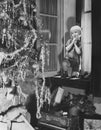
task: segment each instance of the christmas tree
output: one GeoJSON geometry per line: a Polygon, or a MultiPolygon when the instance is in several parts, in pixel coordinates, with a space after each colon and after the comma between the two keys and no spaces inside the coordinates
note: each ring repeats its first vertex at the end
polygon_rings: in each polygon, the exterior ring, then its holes
{"type": "Polygon", "coordinates": [[[36,12],[37,14],[36,5],[34,1],[35,0],[3,0],[1,1],[0,2],[0,88],[5,89],[7,85],[8,86],[10,87],[19,86],[20,90],[20,94],[21,93],[25,96],[35,91],[37,99],[37,116],[39,119],[40,115],[40,111],[44,101],[47,97],[47,93],[49,93],[45,87],[44,67],[45,63],[46,46],[44,41],[42,41],[40,32],[41,28],[40,21],[37,17],[36,12]],[[30,85],[28,84],[30,81],[30,85]]]}

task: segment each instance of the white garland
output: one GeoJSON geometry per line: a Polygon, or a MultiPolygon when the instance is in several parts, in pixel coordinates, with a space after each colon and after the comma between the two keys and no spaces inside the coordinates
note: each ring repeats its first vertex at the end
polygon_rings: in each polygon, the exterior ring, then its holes
{"type": "MultiPolygon", "coordinates": [[[[11,53],[8,53],[0,52],[0,58],[1,56],[0,61],[0,66],[1,64],[3,60],[3,59],[8,60],[12,60],[13,59],[15,55],[17,55],[22,51],[26,49],[27,49],[27,48],[30,43],[30,39],[31,41],[32,36],[29,37],[25,36],[26,37],[24,42],[25,42],[24,46],[19,49],[18,49],[15,51],[11,53]]],[[[34,36],[33,42],[34,44],[37,38],[37,36],[34,29],[33,28],[32,32],[34,36]]]]}
{"type": "Polygon", "coordinates": [[[43,98],[43,96],[45,84],[44,70],[44,63],[45,65],[44,57],[44,53],[45,49],[44,51],[44,46],[42,46],[41,51],[40,58],[42,61],[42,74],[43,82],[41,87],[39,91],[38,90],[39,83],[38,85],[37,80],[36,83],[36,90],[37,104],[37,111],[36,116],[37,118],[41,118],[41,113],[40,112],[42,105],[43,107],[43,101],[44,103],[43,98]]]}
{"type": "Polygon", "coordinates": [[[36,95],[37,107],[37,111],[36,116],[38,119],[41,118],[41,113],[40,112],[41,108],[40,99],[38,87],[38,83],[39,82],[35,81],[36,88],[35,91],[36,95]]]}
{"type": "Polygon", "coordinates": [[[50,100],[51,96],[49,88],[48,89],[45,85],[45,76],[44,71],[45,73],[44,69],[45,65],[45,46],[42,46],[41,51],[40,58],[42,61],[42,78],[43,80],[41,88],[36,80],[36,90],[37,104],[37,111],[36,116],[37,118],[41,118],[41,113],[40,112],[44,102],[48,101],[48,104],[50,104],[50,100]],[[38,89],[38,85],[40,89],[39,91],[38,89]]]}

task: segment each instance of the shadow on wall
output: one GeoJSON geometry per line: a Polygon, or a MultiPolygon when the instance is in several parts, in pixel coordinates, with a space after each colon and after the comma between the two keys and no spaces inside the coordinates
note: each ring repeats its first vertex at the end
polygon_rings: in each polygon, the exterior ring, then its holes
{"type": "Polygon", "coordinates": [[[69,32],[70,28],[76,24],[76,18],[74,17],[70,17],[66,20],[65,25],[66,23],[66,30],[68,31],[64,32],[64,35],[62,39],[62,44],[61,42],[62,46],[62,50],[60,54],[59,55],[59,63],[61,67],[61,62],[63,61],[64,57],[64,44],[66,44],[66,43],[70,37],[70,33],[69,32]]]}

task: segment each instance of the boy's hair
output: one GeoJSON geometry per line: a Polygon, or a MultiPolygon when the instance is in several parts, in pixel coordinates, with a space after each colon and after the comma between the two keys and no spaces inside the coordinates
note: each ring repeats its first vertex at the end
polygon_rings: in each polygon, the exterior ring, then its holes
{"type": "Polygon", "coordinates": [[[78,31],[80,35],[81,33],[81,27],[77,25],[73,26],[70,28],[70,33],[75,32],[73,31],[78,31]]]}

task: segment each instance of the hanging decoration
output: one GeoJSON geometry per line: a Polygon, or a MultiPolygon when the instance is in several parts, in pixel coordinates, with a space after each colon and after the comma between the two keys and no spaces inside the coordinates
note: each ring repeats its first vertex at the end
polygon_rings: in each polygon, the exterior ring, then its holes
{"type": "MultiPolygon", "coordinates": [[[[0,86],[1,88],[5,88],[8,81],[9,80],[12,82],[11,87],[16,85],[20,87],[23,89],[24,85],[23,87],[21,86],[21,82],[26,82],[31,79],[32,81],[31,80],[32,85],[31,86],[35,91],[37,99],[37,118],[41,118],[40,111],[42,106],[44,102],[45,97],[47,97],[49,102],[49,98],[46,95],[48,94],[43,92],[46,90],[45,83],[44,71],[45,61],[45,55],[48,54],[48,56],[50,52],[46,53],[47,48],[45,42],[37,42],[40,41],[40,34],[41,26],[36,15],[37,10],[36,9],[36,5],[34,1],[34,0],[4,0],[0,1],[0,2],[0,86]],[[42,81],[41,84],[39,79],[43,80],[42,81]]],[[[30,92],[30,87],[29,90],[30,92]]],[[[31,92],[27,93],[28,94],[31,92]]]]}

